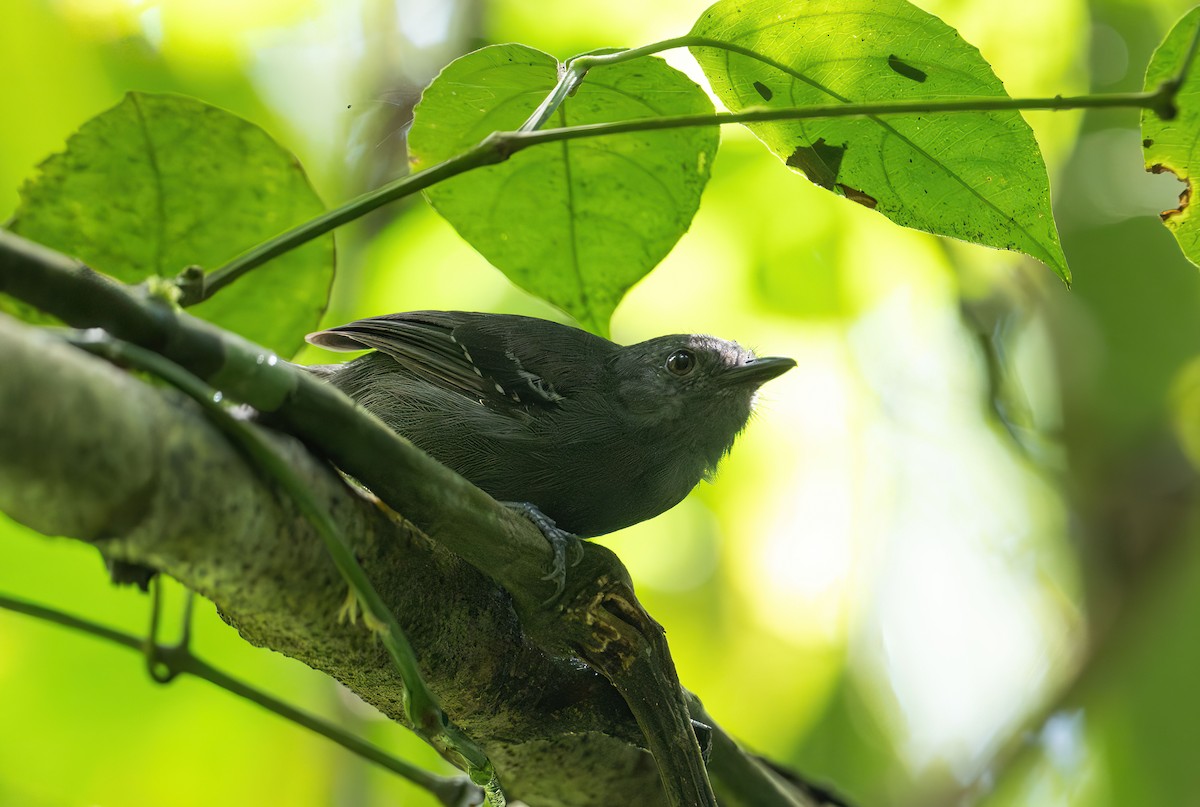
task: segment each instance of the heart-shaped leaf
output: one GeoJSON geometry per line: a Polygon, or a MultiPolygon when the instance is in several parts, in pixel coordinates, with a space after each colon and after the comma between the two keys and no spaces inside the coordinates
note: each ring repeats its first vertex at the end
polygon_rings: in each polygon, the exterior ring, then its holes
{"type": "MultiPolygon", "coordinates": [[[[1046,169],[1032,131],[1016,111],[935,113],[751,123],[750,128],[779,157],[817,184],[880,213],[903,226],[1030,255],[1051,267],[1067,283],[1070,277],[1052,216],[1046,169]]],[[[979,52],[942,21],[903,0],[722,0],[703,13],[691,33],[751,51],[754,55],[708,46],[691,48],[718,96],[732,112],[752,107],[788,108],[834,104],[979,96],[1006,97],[1003,87],[979,52]]]]}
{"type": "MultiPolygon", "coordinates": [[[[130,93],[115,107],[89,120],[68,141],[66,150],[43,161],[38,174],[21,188],[21,202],[9,227],[24,236],[81,259],[94,268],[125,282],[136,283],[154,276],[172,278],[190,264],[212,270],[248,248],[321,213],[324,208],[294,156],[253,123],[200,101],[180,96],[130,93]]],[[[330,234],[289,252],[245,276],[219,294],[191,308],[191,312],[289,357],[302,345],[304,334],[315,329],[326,305],[334,269],[334,241],[330,234]]],[[[25,311],[2,300],[8,310],[25,311]]]]}
{"type": "MultiPolygon", "coordinates": [[[[499,165],[478,169],[429,188],[426,195],[437,210],[476,249],[519,286],[564,309],[593,331],[607,333],[609,317],[626,291],[659,263],[686,231],[698,207],[718,141],[716,126],[614,135],[534,146],[499,165]]],[[[426,168],[466,150],[494,131],[517,129],[540,104],[557,80],[559,64],[553,57],[523,45],[496,45],[468,54],[447,66],[423,94],[409,138],[413,167],[426,168]]],[[[549,125],[564,126],[662,116],[713,113],[711,101],[691,80],[655,57],[595,68],[580,88],[556,112],[549,125]]]]}

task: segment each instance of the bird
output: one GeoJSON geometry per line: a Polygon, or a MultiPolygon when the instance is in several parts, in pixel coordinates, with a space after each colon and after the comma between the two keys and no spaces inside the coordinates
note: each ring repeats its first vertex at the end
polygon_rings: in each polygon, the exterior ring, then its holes
{"type": "Polygon", "coordinates": [[[517,507],[547,533],[547,526],[584,539],[606,534],[659,515],[681,501],[702,479],[710,478],[749,420],[759,386],[797,365],[790,357],[759,357],[736,343],[698,334],[673,334],[623,346],[586,331],[544,319],[508,314],[423,310],[372,317],[309,334],[307,342],[332,351],[371,351],[347,363],[309,367],[405,438],[501,502],[517,507]]]}

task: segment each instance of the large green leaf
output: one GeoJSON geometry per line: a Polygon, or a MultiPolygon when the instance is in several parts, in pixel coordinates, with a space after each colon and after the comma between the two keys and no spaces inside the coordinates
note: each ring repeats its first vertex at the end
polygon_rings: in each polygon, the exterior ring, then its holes
{"type": "MultiPolygon", "coordinates": [[[[606,333],[610,315],[628,288],[654,268],[686,231],[699,204],[719,138],[715,127],[615,135],[542,145],[518,153],[505,163],[471,172],[432,187],[426,194],[433,205],[473,247],[518,285],[560,307],[597,332],[606,333]]],[[[424,92],[409,136],[413,166],[424,169],[468,149],[493,131],[518,129],[544,98],[556,82],[559,63],[549,55],[518,44],[489,46],[450,63],[424,92]]],[[[562,126],[672,115],[713,113],[711,102],[693,82],[657,58],[595,68],[577,92],[562,104],[549,125],[562,126]]]]}
{"type": "MultiPolygon", "coordinates": [[[[820,119],[752,124],[750,128],[775,154],[817,184],[879,212],[898,224],[979,244],[1021,252],[1044,262],[1068,283],[1070,277],[1052,216],[1046,169],[1032,131],[1017,112],[960,112],[879,117],[820,119]]],[[[691,48],[721,101],[734,112],[751,107],[789,108],[827,104],[1007,95],[981,54],[942,21],[903,0],[723,0],[705,11],[691,33],[751,50],[754,56],[715,47],[691,48]]]]}
{"type": "MultiPolygon", "coordinates": [[[[21,188],[21,201],[10,228],[24,236],[77,257],[99,271],[134,284],[154,276],[172,278],[189,264],[213,269],[248,248],[324,211],[296,158],[252,123],[197,100],[178,96],[130,93],[118,105],[88,121],[69,139],[66,150],[43,161],[38,174],[21,188]]],[[[193,313],[289,357],[301,344],[305,333],[314,330],[325,307],[333,275],[334,249],[332,236],[326,236],[273,260],[192,309],[193,313]]]]}
{"type": "MultiPolygon", "coordinates": [[[[1192,176],[1195,168],[1200,168],[1200,77],[1194,67],[1185,78],[1175,98],[1177,113],[1172,120],[1163,120],[1153,111],[1145,110],[1142,114],[1143,154],[1148,171],[1160,172],[1169,171],[1187,184],[1178,208],[1162,213],[1162,220],[1175,236],[1184,254],[1193,264],[1200,265],[1200,230],[1189,203],[1193,196],[1192,176]]],[[[1200,20],[1200,7],[1193,9],[1179,20],[1153,55],[1146,74],[1145,87],[1147,91],[1156,90],[1162,82],[1173,77],[1180,68],[1200,20]]]]}

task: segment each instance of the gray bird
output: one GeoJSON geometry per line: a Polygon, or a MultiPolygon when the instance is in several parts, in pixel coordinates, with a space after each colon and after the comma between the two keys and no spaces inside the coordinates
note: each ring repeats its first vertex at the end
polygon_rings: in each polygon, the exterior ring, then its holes
{"type": "Polygon", "coordinates": [[[308,335],[309,343],[334,351],[373,351],[348,363],[311,368],[422,449],[500,501],[523,505],[536,524],[540,512],[561,529],[582,537],[602,535],[656,516],[680,502],[701,479],[709,477],[748,421],[758,387],[796,365],[788,358],[759,358],[737,344],[702,335],[668,335],[625,347],[573,327],[530,317],[464,312],[418,311],[370,318],[308,335]]]}

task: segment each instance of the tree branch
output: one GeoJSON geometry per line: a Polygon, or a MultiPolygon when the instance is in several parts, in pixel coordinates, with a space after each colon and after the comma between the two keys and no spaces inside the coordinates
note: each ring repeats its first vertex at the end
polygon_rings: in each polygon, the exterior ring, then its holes
{"type": "MultiPolygon", "coordinates": [[[[168,677],[154,679],[164,683],[180,675],[191,675],[247,700],[300,726],[323,736],[364,759],[379,765],[425,789],[446,807],[467,807],[480,804],[482,793],[465,775],[451,778],[435,775],[391,755],[374,745],[354,735],[340,726],[296,707],[224,673],[193,655],[183,644],[170,647],[154,646],[157,661],[167,665],[168,677]]],[[[137,652],[144,652],[146,639],[50,608],[0,594],[0,608],[74,630],[137,652]]]]}
{"type": "MultiPolygon", "coordinates": [[[[0,354],[5,355],[5,372],[0,375],[0,407],[24,416],[0,421],[0,509],[42,533],[69,536],[95,544],[115,558],[152,565],[215,601],[224,618],[250,642],[290,655],[337,678],[390,717],[403,723],[400,683],[383,650],[367,633],[337,624],[336,614],[346,589],[311,527],[290,502],[255,474],[190,401],[169,390],[153,388],[45,333],[0,319],[0,354]]],[[[414,645],[432,689],[456,722],[483,746],[512,795],[540,805],[668,804],[642,730],[620,692],[601,676],[550,655],[521,620],[507,591],[374,500],[353,491],[325,464],[292,438],[269,434],[353,542],[353,549],[414,645]]],[[[602,591],[602,620],[591,622],[593,609],[574,605],[558,618],[570,645],[608,674],[632,659],[646,664],[642,639],[623,636],[630,625],[640,629],[627,579],[609,569],[591,590],[602,591]],[[612,642],[596,642],[608,630],[612,642]]],[[[152,315],[128,328],[147,337],[163,336],[152,315]]],[[[695,743],[692,733],[661,735],[659,741],[695,743]]],[[[601,562],[607,552],[591,545],[584,564],[601,562]]],[[[472,507],[442,493],[449,509],[472,507]]],[[[780,798],[779,805],[813,803],[780,798]]],[[[102,283],[85,272],[81,283],[102,283]]],[[[412,477],[412,487],[431,483],[412,477]]],[[[721,746],[720,754],[742,752],[721,746]]]]}
{"type": "Polygon", "coordinates": [[[235,400],[247,402],[288,433],[296,436],[368,487],[430,537],[500,583],[510,596],[526,637],[550,655],[577,654],[608,678],[625,697],[657,762],[672,805],[715,805],[681,689],[660,626],[638,605],[625,569],[611,552],[597,545],[585,545],[582,561],[569,569],[557,610],[543,606],[556,587],[543,577],[552,556],[548,542],[531,524],[419,450],[333,388],[247,341],[186,314],[154,294],[154,286],[133,288],[111,281],[68,257],[0,229],[0,289],[80,327],[103,327],[116,337],[161,354],[235,400]],[[614,626],[613,613],[604,607],[615,587],[628,612],[637,611],[637,619],[614,626]],[[627,627],[647,632],[630,642],[627,627]],[[658,687],[658,697],[645,698],[646,686],[658,687]],[[673,727],[667,734],[657,730],[665,719],[673,727]],[[639,675],[654,675],[654,682],[635,680],[639,675]],[[650,652],[637,666],[629,659],[650,652]]]}
{"type": "MultiPolygon", "coordinates": [[[[191,402],[171,390],[157,389],[42,332],[0,318],[0,352],[5,358],[5,372],[0,374],[0,408],[24,415],[0,420],[0,510],[40,532],[77,538],[97,546],[114,558],[153,565],[215,602],[223,618],[253,644],[269,647],[332,675],[397,722],[404,722],[400,681],[384,650],[367,630],[338,624],[337,613],[347,589],[312,528],[291,501],[255,472],[191,402]]],[[[443,704],[495,759],[513,796],[538,804],[610,804],[609,798],[665,804],[639,729],[619,695],[601,676],[545,653],[525,640],[508,597],[492,582],[375,501],[351,489],[328,465],[311,455],[298,441],[264,430],[352,539],[355,552],[416,647],[425,675],[443,704]]]]}

